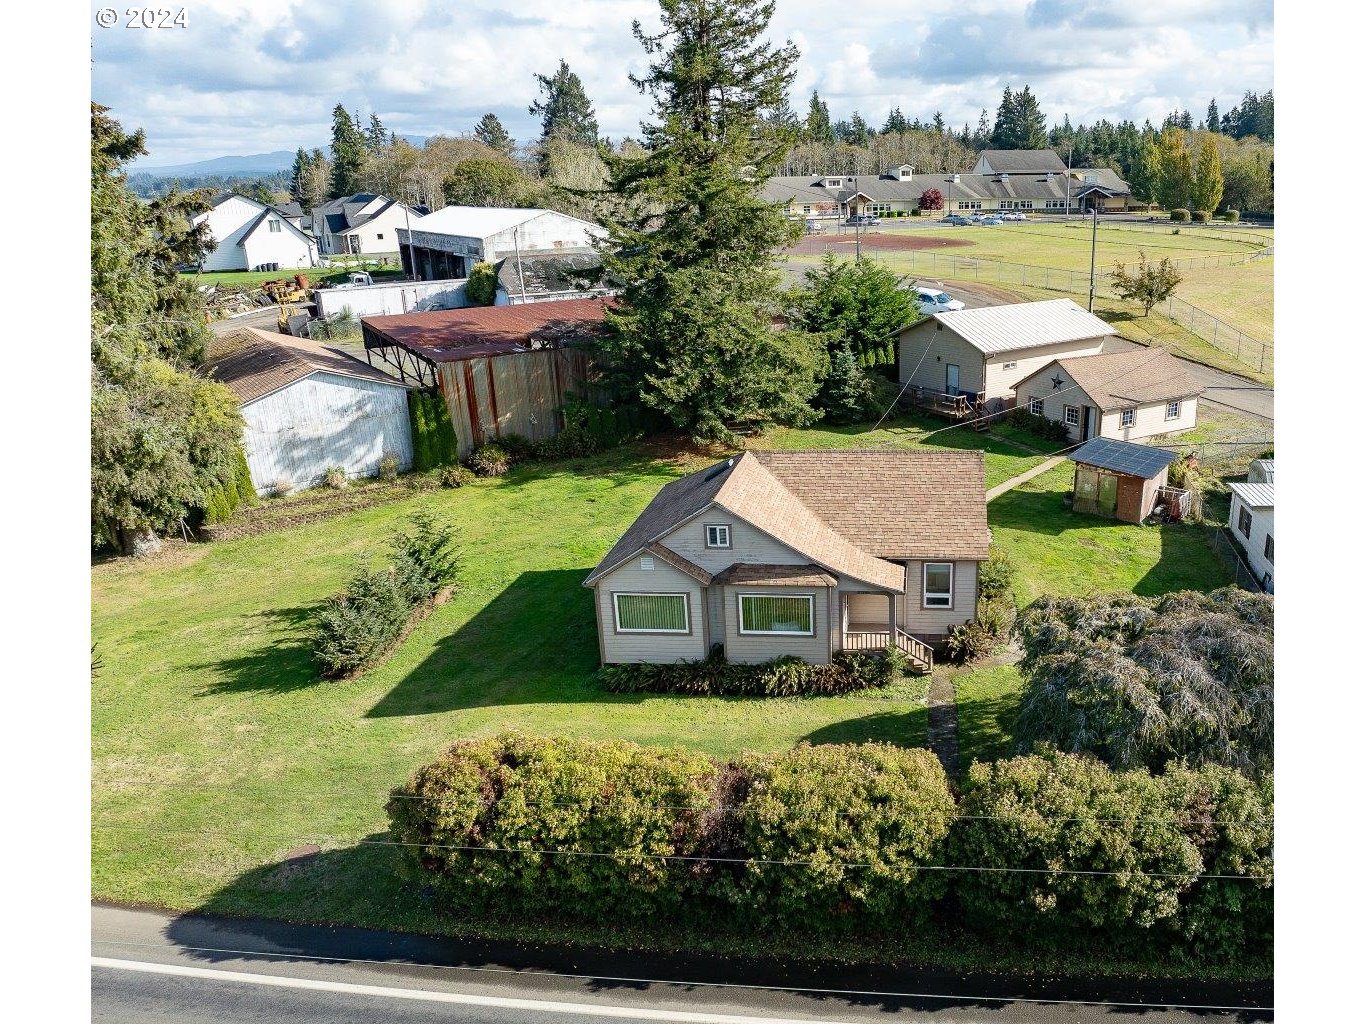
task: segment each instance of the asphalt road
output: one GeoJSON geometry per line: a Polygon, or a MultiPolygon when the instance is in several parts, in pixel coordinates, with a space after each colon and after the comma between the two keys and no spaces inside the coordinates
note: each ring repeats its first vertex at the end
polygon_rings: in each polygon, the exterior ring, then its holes
{"type": "MultiPolygon", "coordinates": [[[[1131,1018],[1134,1013],[1158,1024],[1272,1019],[1270,1014],[1227,1008],[1205,1009],[1198,986],[1185,986],[1181,1007],[991,998],[966,994],[949,1000],[901,990],[854,991],[856,968],[847,973],[854,983],[832,988],[829,978],[811,978],[808,990],[689,980],[634,974],[640,963],[594,959],[614,972],[562,963],[554,971],[471,954],[472,945],[371,931],[163,914],[97,906],[92,908],[92,1017],[93,1021],[205,1024],[323,1024],[448,1021],[494,1024],[512,1022],[571,1024],[608,1019],[635,1022],[675,1021],[702,1024],[780,1024],[786,1022],[936,1021],[940,1024],[1063,1024],[1131,1018]]],[[[1260,1005],[1258,996],[1225,988],[1213,996],[1235,1007],[1260,1005]]]]}

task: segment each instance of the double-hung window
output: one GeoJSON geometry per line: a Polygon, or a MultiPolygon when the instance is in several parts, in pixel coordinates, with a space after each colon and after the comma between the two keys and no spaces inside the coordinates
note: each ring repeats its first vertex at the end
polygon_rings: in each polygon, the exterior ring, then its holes
{"type": "Polygon", "coordinates": [[[739,594],[739,633],[745,634],[814,636],[814,598],[809,595],[783,595],[739,594]]]}
{"type": "Polygon", "coordinates": [[[1121,426],[1125,427],[1129,427],[1133,426],[1135,417],[1135,411],[1130,408],[1121,410],[1121,426]]]}
{"type": "Polygon", "coordinates": [[[1268,562],[1273,563],[1274,555],[1274,548],[1273,535],[1267,534],[1264,547],[1264,556],[1268,562]]]}
{"type": "Polygon", "coordinates": [[[282,231],[280,221],[271,218],[268,222],[268,228],[271,233],[278,233],[282,231]]]}
{"type": "Polygon", "coordinates": [[[705,544],[707,548],[731,548],[731,543],[730,525],[726,524],[706,524],[705,529],[705,544]]]}
{"type": "Polygon", "coordinates": [[[1064,406],[1064,420],[1066,425],[1071,426],[1079,426],[1079,408],[1070,405],[1064,406]]]}
{"type": "Polygon", "coordinates": [[[1181,402],[1177,400],[1167,403],[1165,416],[1166,420],[1170,420],[1179,418],[1181,411],[1181,402]]]}
{"type": "Polygon", "coordinates": [[[1031,415],[1044,416],[1044,402],[1042,398],[1030,397],[1028,403],[1028,410],[1031,415]]]}
{"type": "Polygon", "coordinates": [[[927,562],[923,566],[923,586],[922,603],[925,608],[934,608],[951,609],[953,605],[953,585],[954,567],[952,562],[937,563],[927,562]]]}
{"type": "Polygon", "coordinates": [[[1252,526],[1252,517],[1250,512],[1244,507],[1239,509],[1238,520],[1238,530],[1248,539],[1250,538],[1252,526]]]}
{"type": "Polygon", "coordinates": [[[685,634],[690,632],[687,595],[680,593],[614,593],[615,629],[622,633],[658,633],[685,634]]]}

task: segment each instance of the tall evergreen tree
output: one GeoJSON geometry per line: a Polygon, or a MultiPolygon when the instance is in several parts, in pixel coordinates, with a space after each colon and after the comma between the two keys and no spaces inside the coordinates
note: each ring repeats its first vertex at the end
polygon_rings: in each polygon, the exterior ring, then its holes
{"type": "Polygon", "coordinates": [[[900,133],[907,131],[908,127],[908,122],[898,105],[889,114],[881,130],[881,134],[900,133]]]}
{"type": "Polygon", "coordinates": [[[870,132],[869,127],[859,112],[855,110],[850,117],[847,133],[847,141],[856,146],[867,146],[870,140],[870,132]]]}
{"type": "Polygon", "coordinates": [[[1206,128],[1208,132],[1216,133],[1220,131],[1221,121],[1216,98],[1211,98],[1208,105],[1206,116],[1206,128]]]}
{"type": "Polygon", "coordinates": [[[1157,137],[1154,182],[1154,192],[1157,203],[1163,208],[1168,210],[1187,207],[1193,187],[1193,170],[1184,132],[1175,126],[1166,127],[1157,137]]]}
{"type": "Polygon", "coordinates": [[[607,311],[609,329],[602,343],[618,381],[697,439],[731,439],[734,425],[773,422],[805,423],[816,416],[809,404],[829,366],[821,345],[807,335],[774,325],[781,294],[775,251],[795,240],[800,231],[761,195],[762,184],[777,171],[795,139],[791,129],[774,126],[761,115],[778,104],[794,78],[797,49],[789,42],[778,49],[764,39],[775,8],[775,0],[660,0],[662,31],[651,36],[636,22],[633,31],[651,60],[644,74],[631,80],[652,102],[653,120],[644,126],[646,155],[636,159],[609,156],[610,187],[627,214],[608,220],[609,236],[600,247],[607,272],[625,284],[617,306],[607,311]]]}
{"type": "Polygon", "coordinates": [[[505,128],[496,114],[489,112],[484,115],[474,128],[474,136],[479,141],[505,156],[510,156],[514,147],[514,141],[505,128]]]}
{"type": "Polygon", "coordinates": [[[971,138],[971,143],[977,150],[984,149],[990,142],[991,128],[987,111],[984,107],[980,113],[976,129],[971,138]]]}
{"type": "Polygon", "coordinates": [[[811,96],[805,123],[805,139],[810,142],[821,143],[833,143],[836,137],[827,104],[821,100],[817,91],[813,90],[811,96]]]}
{"type": "Polygon", "coordinates": [[[289,191],[293,200],[302,204],[305,196],[305,186],[309,165],[309,157],[303,147],[298,147],[291,170],[289,191]]]}
{"type": "Polygon", "coordinates": [[[366,140],[355,120],[342,103],[337,103],[333,111],[331,176],[330,197],[335,198],[352,194],[359,190],[358,174],[366,152],[366,140]]]}
{"type": "Polygon", "coordinates": [[[369,126],[365,133],[365,147],[368,153],[378,153],[383,151],[388,143],[388,133],[377,113],[371,113],[369,126]]]}
{"type": "Polygon", "coordinates": [[[586,146],[597,146],[599,129],[594,110],[588,99],[581,78],[569,69],[566,61],[562,60],[553,76],[536,75],[538,86],[543,96],[530,105],[529,112],[540,116],[542,127],[540,142],[544,145],[556,138],[586,146]]]}

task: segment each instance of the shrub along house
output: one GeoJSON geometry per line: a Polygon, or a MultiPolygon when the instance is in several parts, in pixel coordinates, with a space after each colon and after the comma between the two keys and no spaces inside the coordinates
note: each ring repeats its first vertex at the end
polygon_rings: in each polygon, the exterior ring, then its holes
{"type": "Polygon", "coordinates": [[[1202,390],[1181,361],[1162,349],[1138,349],[1129,351],[1055,359],[1016,385],[1017,406],[1066,426],[1069,439],[1083,441],[1098,436],[1128,441],[1189,430],[1196,425],[1198,397],[1202,390]]]}
{"type": "Polygon", "coordinates": [[[1068,298],[936,313],[900,331],[897,345],[900,383],[906,386],[906,396],[913,404],[960,420],[1013,407],[1018,383],[1061,356],[1097,355],[1101,351],[1105,338],[1118,332],[1068,298]]]}
{"type": "Polygon", "coordinates": [[[758,663],[787,655],[820,665],[842,650],[883,650],[894,642],[921,671],[932,667],[932,647],[942,644],[951,628],[975,618],[979,563],[989,556],[983,457],[980,452],[750,451],[664,486],[583,583],[595,592],[601,662],[671,662],[702,659],[718,645],[732,663],[758,663]]]}

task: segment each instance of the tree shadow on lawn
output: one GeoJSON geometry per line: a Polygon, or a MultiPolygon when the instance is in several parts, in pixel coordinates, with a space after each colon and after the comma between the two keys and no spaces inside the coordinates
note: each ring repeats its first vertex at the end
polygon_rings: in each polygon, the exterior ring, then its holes
{"type": "Polygon", "coordinates": [[[908,711],[885,711],[827,724],[804,736],[803,740],[812,744],[852,744],[874,742],[886,743],[903,747],[925,747],[927,742],[928,708],[921,707],[908,711]]]}
{"type": "Polygon", "coordinates": [[[438,640],[433,650],[366,714],[372,718],[434,714],[465,708],[531,703],[639,703],[646,695],[613,694],[605,691],[595,679],[599,656],[593,593],[581,585],[588,571],[577,568],[523,572],[456,630],[438,640]]]}
{"type": "Polygon", "coordinates": [[[196,693],[200,697],[252,691],[283,694],[317,685],[323,681],[303,630],[315,613],[314,606],[262,610],[249,617],[247,621],[264,620],[271,624],[272,637],[262,645],[240,656],[188,666],[194,670],[216,670],[224,677],[196,693]]]}

